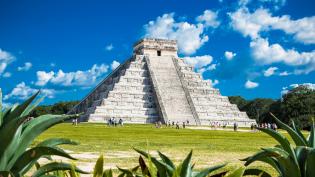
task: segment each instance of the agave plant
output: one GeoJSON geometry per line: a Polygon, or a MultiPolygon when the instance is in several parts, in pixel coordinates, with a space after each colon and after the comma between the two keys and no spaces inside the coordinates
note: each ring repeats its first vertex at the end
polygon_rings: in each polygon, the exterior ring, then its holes
{"type": "Polygon", "coordinates": [[[276,123],[280,126],[279,127],[287,131],[292,140],[293,140],[294,144],[291,144],[289,140],[285,136],[278,132],[270,129],[259,128],[262,132],[266,133],[275,139],[279,144],[274,147],[264,148],[259,152],[245,159],[244,160],[246,166],[256,161],[261,161],[270,165],[278,172],[281,177],[315,177],[315,130],[314,120],[308,138],[305,138],[300,129],[296,127],[294,121],[292,121],[292,127],[289,126],[282,122],[278,119],[272,114],[271,114],[276,123]]]}
{"type": "MultiPolygon", "coordinates": [[[[140,154],[139,161],[139,165],[130,170],[119,168],[118,168],[121,172],[120,176],[122,177],[126,176],[128,177],[135,176],[139,176],[162,177],[206,177],[212,172],[225,166],[226,164],[219,165],[207,168],[199,172],[194,171],[194,164],[191,163],[192,154],[192,150],[184,160],[184,161],[177,166],[164,154],[158,151],[158,154],[161,159],[162,160],[159,160],[147,153],[141,150],[137,149],[134,150],[140,154]],[[144,156],[147,160],[147,164],[143,158],[144,156]]],[[[227,172],[224,172],[219,175],[222,175],[226,173],[227,172]]]]}
{"type": "Polygon", "coordinates": [[[70,144],[75,145],[77,143],[68,139],[56,138],[48,139],[41,142],[35,146],[30,147],[35,139],[46,130],[51,127],[66,120],[70,119],[78,115],[43,115],[28,121],[27,121],[29,113],[38,105],[43,98],[39,99],[33,104],[32,103],[39,93],[38,92],[32,96],[23,103],[19,105],[17,104],[10,108],[3,110],[2,105],[2,94],[0,89],[0,177],[12,176],[18,177],[23,176],[30,171],[32,167],[36,166],[38,170],[33,170],[33,177],[45,176],[51,172],[58,171],[64,171],[86,173],[77,168],[73,167],[73,165],[66,163],[51,162],[41,166],[37,161],[41,158],[46,158],[51,160],[50,156],[53,155],[59,156],[75,160],[73,157],[57,146],[63,144],[70,144]]]}

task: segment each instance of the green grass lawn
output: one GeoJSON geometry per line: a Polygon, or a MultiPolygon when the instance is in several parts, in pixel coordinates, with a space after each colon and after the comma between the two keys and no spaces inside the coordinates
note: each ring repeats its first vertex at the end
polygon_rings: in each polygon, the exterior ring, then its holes
{"type": "MultiPolygon", "coordinates": [[[[154,128],[154,125],[126,125],[123,127],[109,127],[103,124],[97,124],[83,123],[73,127],[71,124],[66,123],[55,126],[42,135],[38,140],[43,140],[47,138],[60,137],[69,138],[73,140],[78,141],[81,145],[73,146],[62,146],[74,154],[94,154],[94,157],[80,159],[80,163],[94,163],[99,154],[104,154],[105,160],[107,167],[114,167],[117,165],[123,167],[133,167],[137,162],[137,155],[132,148],[134,147],[152,152],[159,150],[168,155],[176,161],[183,160],[190,150],[193,150],[193,160],[196,164],[196,168],[202,168],[225,162],[231,162],[231,164],[241,164],[239,160],[257,152],[260,148],[273,146],[277,143],[271,138],[265,134],[260,132],[236,132],[230,131],[208,130],[177,129],[173,128],[154,128]]],[[[261,166],[260,163],[255,165],[261,166]]]]}

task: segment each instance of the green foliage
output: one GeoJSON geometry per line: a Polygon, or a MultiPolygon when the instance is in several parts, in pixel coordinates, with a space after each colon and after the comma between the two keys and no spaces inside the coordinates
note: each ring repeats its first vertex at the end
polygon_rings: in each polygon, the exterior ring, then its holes
{"type": "Polygon", "coordinates": [[[243,107],[247,104],[248,104],[249,101],[245,100],[243,97],[239,96],[230,96],[228,97],[230,102],[230,103],[235,104],[237,105],[240,110],[243,110],[243,107]]]}
{"type": "Polygon", "coordinates": [[[269,113],[270,106],[274,103],[274,100],[270,99],[266,99],[258,98],[259,99],[255,99],[247,103],[243,108],[244,112],[245,110],[247,114],[251,119],[256,119],[257,122],[262,122],[264,121],[264,117],[269,113]]]}
{"type": "Polygon", "coordinates": [[[121,172],[119,176],[124,177],[124,176],[128,177],[133,176],[139,176],[162,177],[160,176],[167,177],[206,177],[212,172],[225,166],[225,164],[212,167],[203,170],[199,172],[194,171],[194,164],[191,163],[192,154],[192,150],[183,161],[177,166],[175,166],[173,162],[165,155],[160,152],[158,152],[159,158],[162,160],[160,160],[141,150],[135,149],[140,155],[139,160],[139,165],[129,170],[127,169],[118,168],[121,172]],[[143,158],[144,156],[146,159],[145,161],[143,158]]]}
{"type": "Polygon", "coordinates": [[[282,115],[282,119],[285,123],[289,123],[290,120],[294,120],[298,123],[300,127],[304,128],[305,127],[311,127],[312,122],[311,120],[314,115],[315,117],[315,90],[312,90],[304,86],[299,86],[289,92],[283,96],[281,105],[282,115]]]}
{"type": "Polygon", "coordinates": [[[77,144],[69,139],[59,139],[57,138],[45,140],[34,147],[30,147],[34,140],[36,138],[50,127],[63,122],[74,117],[75,116],[55,115],[43,115],[28,121],[28,115],[39,103],[43,99],[40,99],[33,104],[32,103],[40,92],[38,92],[23,103],[4,110],[2,108],[1,89],[0,92],[0,138],[1,142],[0,147],[0,176],[6,176],[9,174],[16,177],[23,176],[35,165],[38,169],[33,174],[33,176],[44,176],[50,172],[64,170],[72,171],[71,169],[78,172],[85,173],[69,164],[63,163],[52,162],[40,167],[38,160],[41,158],[45,157],[49,159],[51,155],[59,156],[71,159],[75,159],[68,154],[63,150],[57,147],[58,145],[65,144],[77,144]]]}
{"type": "Polygon", "coordinates": [[[279,127],[287,131],[293,141],[295,146],[291,144],[289,140],[283,135],[276,131],[269,129],[259,129],[263,132],[273,137],[279,144],[274,147],[268,148],[264,148],[259,152],[245,159],[244,160],[246,166],[256,161],[260,161],[266,163],[270,165],[278,172],[281,177],[311,177],[315,176],[315,137],[315,126],[313,122],[312,126],[311,131],[307,139],[304,137],[299,128],[296,127],[294,121],[292,121],[292,127],[290,127],[278,119],[272,114],[271,115],[279,127]]]}
{"type": "Polygon", "coordinates": [[[273,112],[280,120],[290,125],[290,120],[294,120],[298,127],[305,129],[310,129],[312,122],[312,118],[315,117],[315,91],[305,86],[299,86],[289,91],[288,93],[284,94],[282,98],[278,100],[266,99],[259,98],[249,101],[248,101],[243,98],[239,96],[230,96],[229,99],[231,103],[236,104],[241,111],[245,111],[249,117],[249,118],[254,119],[258,122],[273,122],[273,118],[270,116],[269,112],[273,112]]]}
{"type": "Polygon", "coordinates": [[[36,117],[47,114],[65,114],[69,112],[77,103],[78,105],[78,101],[71,101],[67,102],[62,102],[56,103],[52,105],[48,105],[38,106],[30,113],[30,116],[35,117],[36,117]]]}

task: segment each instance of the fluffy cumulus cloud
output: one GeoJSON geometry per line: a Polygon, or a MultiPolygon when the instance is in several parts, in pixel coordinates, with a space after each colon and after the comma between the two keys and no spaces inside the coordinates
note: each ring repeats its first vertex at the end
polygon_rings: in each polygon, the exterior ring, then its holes
{"type": "Polygon", "coordinates": [[[0,48],[0,76],[2,75],[9,64],[13,61],[14,61],[15,57],[11,54],[9,52],[5,51],[0,48]]]}
{"type": "Polygon", "coordinates": [[[120,64],[118,61],[114,60],[111,64],[111,70],[115,70],[120,64]]]}
{"type": "Polygon", "coordinates": [[[213,88],[215,86],[220,83],[219,82],[217,79],[212,80],[210,79],[208,80],[213,88]]]}
{"type": "Polygon", "coordinates": [[[281,95],[284,95],[288,93],[289,91],[290,90],[296,88],[300,86],[304,86],[312,90],[315,90],[315,83],[304,83],[300,84],[292,84],[287,87],[283,87],[281,93],[281,95]]]}
{"type": "Polygon", "coordinates": [[[207,71],[212,71],[216,69],[217,65],[218,64],[211,64],[211,65],[204,67],[201,68],[196,71],[200,73],[202,74],[207,71]]]}
{"type": "Polygon", "coordinates": [[[5,72],[3,75],[4,78],[10,78],[12,75],[13,74],[9,72],[5,72]]]}
{"type": "Polygon", "coordinates": [[[16,69],[19,71],[27,71],[32,67],[32,63],[28,62],[24,63],[24,66],[21,66],[16,69]]]}
{"type": "Polygon", "coordinates": [[[227,60],[232,60],[236,55],[237,54],[230,51],[225,51],[224,55],[227,60]]]}
{"type": "Polygon", "coordinates": [[[276,67],[269,67],[268,69],[264,71],[264,75],[265,77],[269,77],[275,74],[275,72],[279,69],[276,67]]]}
{"type": "MultiPolygon", "coordinates": [[[[24,82],[20,82],[22,83],[17,84],[15,88],[8,94],[4,96],[4,100],[13,99],[20,100],[24,100],[28,98],[32,95],[36,93],[38,90],[39,89],[32,88],[29,86],[27,86],[24,82]]],[[[41,93],[48,97],[49,98],[53,98],[56,92],[55,90],[51,89],[41,89],[41,93]]]]}
{"type": "Polygon", "coordinates": [[[300,67],[301,68],[295,70],[295,74],[307,74],[315,70],[315,50],[310,52],[299,52],[294,49],[290,49],[288,50],[284,49],[281,45],[277,43],[273,44],[269,44],[269,43],[268,39],[259,38],[254,40],[250,43],[250,46],[252,50],[252,54],[255,60],[259,63],[263,64],[282,63],[292,66],[300,67]]]}
{"type": "Polygon", "coordinates": [[[204,67],[208,65],[213,61],[213,57],[209,55],[206,55],[202,56],[188,57],[184,57],[183,59],[185,62],[187,64],[194,67],[194,68],[199,69],[204,67]]]}
{"type": "Polygon", "coordinates": [[[65,72],[61,70],[57,72],[51,71],[50,72],[40,71],[37,72],[37,80],[35,84],[38,86],[43,86],[49,83],[56,85],[65,86],[89,86],[94,85],[97,80],[106,73],[108,72],[109,66],[104,64],[98,65],[94,64],[91,69],[85,71],[65,72]]]}
{"type": "Polygon", "coordinates": [[[110,51],[114,49],[114,48],[113,44],[110,44],[106,46],[105,49],[105,50],[110,51]]]}
{"type": "Polygon", "coordinates": [[[284,71],[280,73],[279,72],[279,76],[287,76],[293,74],[287,71],[284,71]]]}
{"type": "Polygon", "coordinates": [[[306,17],[299,19],[293,21],[289,15],[277,16],[273,16],[267,9],[259,8],[252,13],[245,7],[243,7],[238,9],[238,10],[234,12],[229,14],[231,19],[231,25],[235,30],[241,32],[244,36],[248,36],[254,39],[260,37],[260,33],[265,31],[276,30],[280,30],[287,34],[292,35],[296,41],[301,42],[305,44],[315,44],[315,16],[310,17],[306,17]]]}
{"type": "Polygon", "coordinates": [[[205,25],[205,27],[213,27],[215,28],[219,26],[220,24],[220,22],[218,20],[218,13],[216,12],[214,12],[210,10],[205,10],[203,14],[197,17],[196,16],[196,21],[205,25]]]}
{"type": "Polygon", "coordinates": [[[208,41],[208,37],[205,33],[205,30],[210,27],[216,28],[219,24],[216,13],[209,10],[206,10],[203,15],[196,17],[197,22],[196,24],[183,21],[177,23],[174,17],[174,13],[165,14],[161,16],[157,17],[156,21],[151,21],[144,26],[145,32],[145,37],[159,38],[166,39],[173,39],[177,40],[179,51],[181,53],[188,55],[195,53],[204,43],[208,41]]]}
{"type": "Polygon", "coordinates": [[[250,89],[251,89],[255,88],[259,86],[259,83],[248,80],[247,80],[245,84],[245,88],[250,89]]]}

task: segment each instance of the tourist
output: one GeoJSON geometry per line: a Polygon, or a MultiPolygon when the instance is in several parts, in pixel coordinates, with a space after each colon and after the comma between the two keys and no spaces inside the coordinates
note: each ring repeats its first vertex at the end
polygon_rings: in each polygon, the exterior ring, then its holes
{"type": "Polygon", "coordinates": [[[179,123],[177,121],[176,123],[176,129],[181,129],[179,127],[179,123]]]}
{"type": "Polygon", "coordinates": [[[237,131],[238,126],[236,122],[234,122],[234,126],[232,127],[234,127],[234,131],[237,131]]]}
{"type": "Polygon", "coordinates": [[[123,121],[120,117],[119,121],[119,125],[122,126],[123,126],[123,121]]]}

